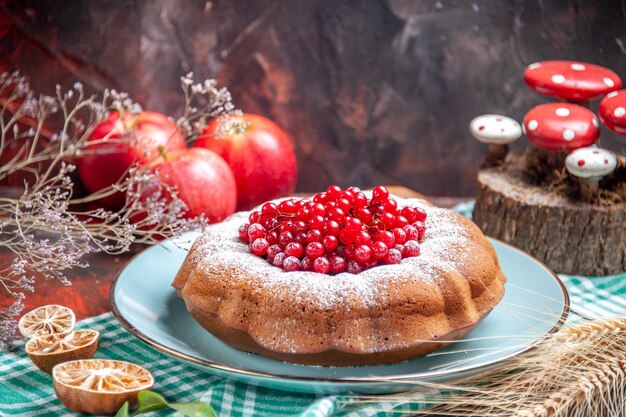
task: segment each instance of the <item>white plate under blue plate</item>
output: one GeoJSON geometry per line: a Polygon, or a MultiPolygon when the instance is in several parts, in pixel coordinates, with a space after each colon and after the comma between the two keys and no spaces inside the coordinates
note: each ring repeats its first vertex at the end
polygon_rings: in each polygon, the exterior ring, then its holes
{"type": "Polygon", "coordinates": [[[208,333],[187,313],[184,303],[177,296],[170,284],[187,254],[183,247],[188,246],[196,235],[189,234],[179,238],[177,245],[169,240],[146,250],[134,258],[118,276],[112,288],[110,297],[114,313],[127,330],[152,347],[206,371],[243,382],[280,390],[314,393],[385,393],[398,392],[416,387],[409,381],[450,381],[504,361],[531,348],[547,334],[556,331],[568,316],[569,300],[566,290],[555,274],[540,262],[512,246],[492,240],[504,272],[508,279],[504,298],[491,314],[464,339],[430,355],[391,365],[354,367],[321,367],[290,364],[233,349],[208,333]]]}

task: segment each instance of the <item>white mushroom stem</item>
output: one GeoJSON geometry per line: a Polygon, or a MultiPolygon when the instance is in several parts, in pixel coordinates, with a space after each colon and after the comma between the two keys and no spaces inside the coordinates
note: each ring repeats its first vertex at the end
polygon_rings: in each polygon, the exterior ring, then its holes
{"type": "Polygon", "coordinates": [[[599,181],[605,176],[614,171],[617,165],[617,159],[615,154],[607,150],[594,146],[577,149],[569,154],[565,161],[566,168],[571,175],[578,177],[580,186],[580,192],[582,200],[592,202],[595,200],[599,192],[599,181]]]}
{"type": "Polygon", "coordinates": [[[509,152],[509,144],[498,144],[490,143],[488,147],[484,160],[480,167],[482,169],[496,166],[500,164],[506,157],[509,152]]]}
{"type": "Polygon", "coordinates": [[[579,187],[581,198],[584,201],[593,202],[597,196],[599,192],[599,182],[602,177],[591,177],[589,178],[578,178],[579,182],[579,187]]]}

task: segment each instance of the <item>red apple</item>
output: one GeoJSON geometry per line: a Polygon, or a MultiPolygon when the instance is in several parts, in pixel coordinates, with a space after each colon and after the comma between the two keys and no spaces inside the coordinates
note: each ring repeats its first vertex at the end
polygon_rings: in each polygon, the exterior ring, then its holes
{"type": "Polygon", "coordinates": [[[155,162],[153,168],[160,180],[164,183],[176,188],[180,199],[186,203],[188,210],[185,214],[185,218],[193,218],[203,214],[212,223],[220,221],[235,212],[237,197],[235,179],[229,166],[218,154],[205,149],[195,148],[167,154],[161,159],[155,162]]]}
{"type": "MultiPolygon", "coordinates": [[[[122,178],[133,164],[145,165],[157,159],[164,153],[182,150],[187,148],[184,136],[178,129],[164,114],[148,111],[144,111],[137,115],[124,117],[120,117],[118,113],[113,113],[103,122],[97,126],[87,142],[92,142],[85,150],[85,154],[77,162],[78,172],[82,181],[89,192],[96,192],[113,184],[122,178]],[[133,132],[137,140],[130,143],[119,143],[119,139],[129,132],[133,132]],[[92,143],[105,138],[104,142],[92,143]]],[[[124,206],[125,196],[121,193],[116,193],[101,200],[102,204],[111,210],[116,210],[124,206]]]]}
{"type": "Polygon", "coordinates": [[[262,116],[251,114],[245,114],[237,117],[248,124],[243,132],[233,132],[224,137],[219,137],[217,131],[219,124],[217,119],[212,120],[193,146],[206,148],[216,152],[230,165],[235,177],[238,198],[237,205],[237,210],[245,210],[265,201],[293,193],[297,179],[297,163],[292,141],[289,135],[272,121],[262,116]]]}

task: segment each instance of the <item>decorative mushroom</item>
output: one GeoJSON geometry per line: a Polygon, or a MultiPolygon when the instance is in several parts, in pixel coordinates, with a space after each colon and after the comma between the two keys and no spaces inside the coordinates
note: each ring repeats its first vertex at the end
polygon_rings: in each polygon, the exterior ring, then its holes
{"type": "Polygon", "coordinates": [[[612,92],[601,101],[598,110],[599,116],[603,123],[612,131],[620,135],[626,135],[626,90],[622,90],[618,91],[612,92]]]}
{"type": "Polygon", "coordinates": [[[509,150],[509,144],[521,137],[522,131],[520,124],[513,119],[505,116],[494,114],[487,114],[475,117],[470,123],[469,129],[472,136],[481,142],[489,144],[488,150],[484,161],[480,168],[492,167],[496,165],[505,158],[509,150]]]}
{"type": "Polygon", "coordinates": [[[606,68],[592,64],[574,61],[544,61],[529,65],[525,70],[524,79],[527,85],[534,90],[542,94],[574,102],[588,107],[588,101],[621,88],[622,82],[619,76],[614,72],[606,68]]]}
{"type": "Polygon", "coordinates": [[[570,153],[566,158],[565,162],[566,168],[570,174],[580,179],[580,193],[583,200],[592,201],[597,196],[599,187],[599,180],[613,171],[617,165],[617,159],[614,153],[596,146],[578,148],[570,153]]]}
{"type": "Polygon", "coordinates": [[[523,129],[528,139],[537,146],[539,155],[548,168],[554,166],[562,166],[564,155],[557,151],[569,151],[591,145],[596,142],[599,135],[599,123],[594,113],[584,107],[569,103],[550,103],[537,106],[530,110],[524,118],[523,129]]]}

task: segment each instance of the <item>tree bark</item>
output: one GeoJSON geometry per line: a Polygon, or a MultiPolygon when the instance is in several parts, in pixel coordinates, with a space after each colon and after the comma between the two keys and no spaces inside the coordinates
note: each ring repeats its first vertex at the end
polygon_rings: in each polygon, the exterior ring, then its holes
{"type": "Polygon", "coordinates": [[[622,203],[606,206],[571,200],[543,187],[533,186],[507,172],[493,168],[480,171],[478,175],[479,195],[473,213],[473,220],[482,229],[485,234],[512,244],[528,252],[551,267],[555,272],[568,274],[597,276],[614,274],[626,271],[626,204],[622,203]]]}

